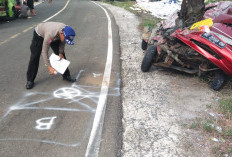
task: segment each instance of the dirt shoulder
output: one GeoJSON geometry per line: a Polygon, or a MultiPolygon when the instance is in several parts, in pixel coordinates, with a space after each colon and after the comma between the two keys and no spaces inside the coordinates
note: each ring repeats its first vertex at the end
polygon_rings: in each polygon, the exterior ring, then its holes
{"type": "Polygon", "coordinates": [[[143,73],[140,69],[141,63],[144,55],[141,49],[141,33],[138,28],[140,23],[139,17],[121,8],[103,3],[99,3],[112,12],[115,18],[119,28],[121,55],[121,68],[122,86],[121,90],[122,96],[123,118],[123,138],[122,157],[157,156],[215,156],[212,152],[212,147],[215,141],[211,140],[211,134],[205,133],[200,128],[193,127],[193,123],[197,125],[202,122],[214,112],[213,108],[218,105],[218,100],[223,93],[231,93],[231,87],[225,88],[221,93],[211,90],[206,82],[202,81],[198,78],[175,72],[154,68],[149,73],[143,73]]]}

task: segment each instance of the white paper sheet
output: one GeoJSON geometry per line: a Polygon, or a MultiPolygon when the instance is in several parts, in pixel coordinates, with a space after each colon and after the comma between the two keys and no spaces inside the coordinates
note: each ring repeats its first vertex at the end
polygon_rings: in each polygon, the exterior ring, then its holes
{"type": "Polygon", "coordinates": [[[52,53],[49,59],[50,61],[51,66],[58,72],[62,74],[64,74],[65,71],[68,67],[70,63],[71,62],[65,59],[60,60],[60,57],[59,56],[54,54],[55,53],[52,53]]]}

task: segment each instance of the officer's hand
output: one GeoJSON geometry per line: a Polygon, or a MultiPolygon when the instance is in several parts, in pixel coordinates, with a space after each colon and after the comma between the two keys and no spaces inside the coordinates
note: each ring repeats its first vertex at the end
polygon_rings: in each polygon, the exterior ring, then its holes
{"type": "Polygon", "coordinates": [[[51,75],[55,75],[57,72],[53,67],[49,66],[48,67],[49,72],[51,75]]]}
{"type": "Polygon", "coordinates": [[[62,60],[64,57],[62,53],[59,53],[60,60],[62,60]]]}

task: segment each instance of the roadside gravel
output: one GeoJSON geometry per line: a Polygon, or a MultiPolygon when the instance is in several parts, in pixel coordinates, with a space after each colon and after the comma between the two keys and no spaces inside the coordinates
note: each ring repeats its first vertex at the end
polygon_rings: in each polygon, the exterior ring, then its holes
{"type": "Polygon", "coordinates": [[[216,104],[216,94],[208,87],[207,83],[200,81],[198,78],[189,76],[171,71],[153,68],[150,72],[146,73],[141,72],[140,67],[144,54],[140,47],[141,43],[141,33],[138,28],[140,22],[138,17],[131,13],[121,8],[103,3],[99,3],[111,11],[113,14],[119,27],[121,55],[121,68],[122,86],[121,91],[122,95],[123,119],[123,144],[121,152],[123,157],[179,156],[211,156],[208,144],[209,139],[199,132],[185,127],[193,120],[206,114],[209,114],[206,106],[216,104]]]}

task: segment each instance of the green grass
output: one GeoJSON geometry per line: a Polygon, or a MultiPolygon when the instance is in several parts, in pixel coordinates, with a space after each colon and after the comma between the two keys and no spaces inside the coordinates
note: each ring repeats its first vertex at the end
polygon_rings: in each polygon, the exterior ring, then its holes
{"type": "Polygon", "coordinates": [[[212,104],[208,104],[205,106],[209,109],[213,108],[212,107],[212,104]]]}
{"type": "MultiPolygon", "coordinates": [[[[139,15],[138,12],[137,12],[132,9],[131,10],[131,6],[133,9],[133,5],[137,2],[133,1],[104,1],[102,2],[108,3],[112,5],[117,6],[136,14],[137,15],[139,15]]],[[[142,29],[147,26],[152,29],[160,20],[161,19],[158,19],[152,16],[146,16],[148,17],[139,16],[142,17],[142,21],[141,23],[142,29]]]]}
{"type": "Polygon", "coordinates": [[[132,7],[135,3],[135,1],[104,1],[102,2],[108,3],[112,5],[120,7],[125,9],[129,11],[131,11],[133,10],[129,8],[132,7]]]}
{"type": "Polygon", "coordinates": [[[214,128],[211,126],[215,124],[214,123],[212,120],[208,120],[204,123],[203,128],[204,130],[208,132],[213,132],[214,128]]]}
{"type": "MultiPolygon", "coordinates": [[[[214,3],[215,2],[219,2],[219,0],[205,0],[205,4],[214,3]]],[[[225,1],[232,1],[232,0],[222,0],[225,1]]]]}
{"type": "Polygon", "coordinates": [[[197,122],[193,122],[190,127],[190,129],[195,129],[200,127],[200,124],[197,122]]]}
{"type": "Polygon", "coordinates": [[[232,153],[232,148],[231,148],[227,150],[227,153],[232,153]]]}
{"type": "Polygon", "coordinates": [[[215,155],[220,149],[220,147],[218,146],[216,146],[212,148],[212,151],[215,155]]]}
{"type": "Polygon", "coordinates": [[[229,128],[225,130],[225,135],[231,137],[232,137],[232,128],[229,128]]]}
{"type": "Polygon", "coordinates": [[[160,21],[157,19],[149,18],[146,18],[142,19],[142,25],[141,23],[142,27],[144,27],[148,26],[150,28],[154,28],[154,26],[160,21]]]}
{"type": "Polygon", "coordinates": [[[218,0],[205,0],[205,4],[214,3],[214,2],[218,2],[218,0]]]}
{"type": "Polygon", "coordinates": [[[224,114],[227,119],[231,119],[232,115],[232,97],[231,96],[230,98],[219,100],[219,110],[224,114]]]}

